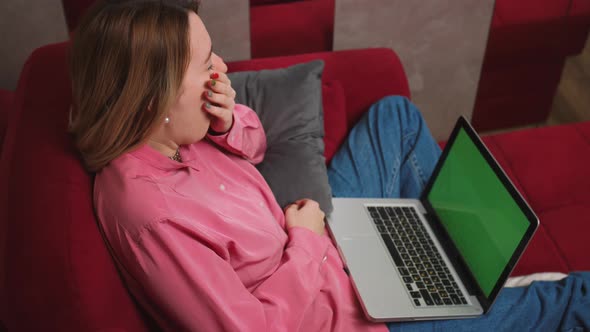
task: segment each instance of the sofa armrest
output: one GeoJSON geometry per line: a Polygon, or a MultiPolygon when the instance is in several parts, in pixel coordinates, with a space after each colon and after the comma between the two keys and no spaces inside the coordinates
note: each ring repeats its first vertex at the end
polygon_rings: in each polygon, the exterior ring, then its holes
{"type": "Polygon", "coordinates": [[[325,52],[279,57],[258,59],[229,63],[229,71],[237,71],[271,69],[286,67],[298,63],[321,59],[325,62],[323,81],[339,81],[342,85],[346,99],[346,116],[349,129],[354,125],[365,111],[375,102],[388,95],[399,95],[410,97],[408,82],[402,65],[397,55],[389,48],[373,48],[372,49],[350,50],[331,52],[325,52]]]}

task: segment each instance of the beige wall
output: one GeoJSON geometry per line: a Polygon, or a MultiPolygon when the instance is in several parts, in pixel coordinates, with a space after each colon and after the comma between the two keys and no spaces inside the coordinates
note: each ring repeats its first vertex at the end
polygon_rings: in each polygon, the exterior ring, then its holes
{"type": "Polygon", "coordinates": [[[435,137],[439,139],[447,138],[458,116],[463,115],[470,119],[473,108],[494,5],[494,0],[352,0],[336,0],[334,50],[373,47],[391,47],[400,57],[408,77],[413,102],[419,107],[435,137]]]}
{"type": "Polygon", "coordinates": [[[62,6],[60,0],[1,0],[0,5],[0,32],[1,36],[0,47],[0,89],[15,90],[21,69],[29,54],[35,49],[45,44],[63,41],[67,39],[67,31],[62,6]]]}
{"type": "Polygon", "coordinates": [[[226,62],[233,61],[250,59],[250,28],[249,1],[245,0],[201,0],[200,16],[203,20],[211,37],[213,44],[214,52],[223,57],[226,62]]]}

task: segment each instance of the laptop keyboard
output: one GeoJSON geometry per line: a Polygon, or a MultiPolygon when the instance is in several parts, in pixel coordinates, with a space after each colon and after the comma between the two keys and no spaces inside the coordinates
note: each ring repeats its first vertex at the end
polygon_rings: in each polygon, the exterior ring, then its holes
{"type": "Polygon", "coordinates": [[[409,295],[417,307],[466,305],[467,301],[463,295],[453,277],[419,218],[414,207],[393,207],[369,206],[368,210],[394,261],[399,274],[409,295]]]}

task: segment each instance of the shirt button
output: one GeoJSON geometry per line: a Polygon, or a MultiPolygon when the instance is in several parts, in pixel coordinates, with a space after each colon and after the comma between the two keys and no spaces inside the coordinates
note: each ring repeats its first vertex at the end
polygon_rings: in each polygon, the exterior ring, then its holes
{"type": "Polygon", "coordinates": [[[220,190],[224,191],[225,189],[225,187],[222,183],[220,186],[220,190]]]}

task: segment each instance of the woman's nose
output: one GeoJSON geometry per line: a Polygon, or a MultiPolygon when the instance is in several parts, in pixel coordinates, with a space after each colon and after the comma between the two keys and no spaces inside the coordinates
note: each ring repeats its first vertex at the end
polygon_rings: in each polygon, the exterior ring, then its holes
{"type": "Polygon", "coordinates": [[[220,58],[217,54],[213,53],[212,56],[213,57],[212,61],[215,69],[220,72],[226,73],[228,68],[227,67],[227,66],[221,57],[220,58]]]}

